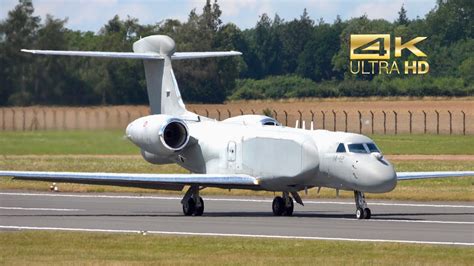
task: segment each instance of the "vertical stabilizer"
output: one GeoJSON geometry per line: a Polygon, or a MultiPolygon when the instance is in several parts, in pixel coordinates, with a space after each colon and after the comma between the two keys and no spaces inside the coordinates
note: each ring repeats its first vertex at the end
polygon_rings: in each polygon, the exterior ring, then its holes
{"type": "Polygon", "coordinates": [[[171,58],[175,51],[175,44],[174,40],[167,36],[163,35],[153,35],[139,40],[133,44],[133,51],[136,53],[156,53],[163,57],[163,60],[144,60],[144,64],[147,88],[151,114],[185,115],[186,110],[180,94],[178,86],[172,69],[171,58]]]}

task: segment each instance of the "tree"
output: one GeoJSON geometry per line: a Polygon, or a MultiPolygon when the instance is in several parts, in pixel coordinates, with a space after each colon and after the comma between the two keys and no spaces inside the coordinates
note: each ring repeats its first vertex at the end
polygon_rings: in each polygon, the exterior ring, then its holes
{"type": "Polygon", "coordinates": [[[400,10],[398,13],[399,17],[398,18],[395,22],[396,24],[401,25],[408,25],[409,23],[409,18],[407,17],[407,13],[406,8],[405,10],[403,3],[400,10]]]}
{"type": "Polygon", "coordinates": [[[332,58],[339,50],[340,42],[339,38],[340,30],[337,26],[332,26],[328,24],[320,24],[315,29],[311,35],[311,39],[304,47],[303,51],[299,56],[297,73],[304,77],[309,78],[315,81],[329,80],[335,76],[332,63],[332,58]]]}
{"type": "MultiPolygon", "coordinates": [[[[225,69],[219,69],[218,59],[200,59],[190,61],[173,63],[176,67],[176,76],[180,83],[180,87],[184,99],[196,102],[202,102],[221,103],[226,99],[227,81],[222,78],[227,76],[229,71],[235,71],[235,68],[225,69]]],[[[188,21],[182,25],[177,36],[180,51],[208,51],[218,49],[217,36],[222,27],[220,18],[221,12],[220,8],[216,1],[212,4],[207,0],[202,12],[199,16],[193,9],[189,14],[188,21]]],[[[230,60],[228,59],[219,59],[220,60],[230,60]]]]}
{"type": "Polygon", "coordinates": [[[300,55],[303,51],[305,47],[312,37],[313,34],[314,22],[309,16],[305,7],[302,14],[299,19],[295,19],[282,27],[282,34],[283,52],[281,56],[283,57],[283,65],[284,73],[294,73],[298,66],[298,60],[300,55]]]}
{"type": "Polygon", "coordinates": [[[461,76],[467,84],[469,84],[472,86],[474,86],[474,73],[472,70],[474,67],[474,56],[470,56],[470,57],[463,61],[459,68],[461,76]]]}
{"type": "MultiPolygon", "coordinates": [[[[98,71],[90,74],[99,76],[92,78],[101,79],[99,85],[95,89],[96,93],[101,93],[101,104],[136,104],[146,102],[147,97],[144,79],[142,62],[131,60],[102,60],[98,59],[93,62],[98,65],[98,71]]],[[[116,14],[113,19],[109,20],[107,24],[101,29],[101,50],[125,51],[128,52],[132,50],[132,45],[134,41],[138,40],[140,32],[143,28],[138,22],[138,19],[129,17],[125,20],[121,20],[116,14]]]]}
{"type": "Polygon", "coordinates": [[[431,38],[435,38],[436,40],[444,45],[450,44],[459,40],[465,39],[474,38],[474,1],[468,0],[438,0],[437,5],[426,17],[426,32],[431,38]]]}
{"type": "Polygon", "coordinates": [[[37,30],[40,22],[40,18],[33,15],[34,10],[32,2],[28,0],[20,0],[13,10],[9,11],[6,20],[0,23],[0,34],[2,41],[0,48],[0,61],[2,66],[0,74],[0,104],[17,104],[24,105],[32,103],[31,89],[33,84],[31,76],[34,59],[30,56],[20,52],[20,49],[34,47],[35,43],[37,30]]]}

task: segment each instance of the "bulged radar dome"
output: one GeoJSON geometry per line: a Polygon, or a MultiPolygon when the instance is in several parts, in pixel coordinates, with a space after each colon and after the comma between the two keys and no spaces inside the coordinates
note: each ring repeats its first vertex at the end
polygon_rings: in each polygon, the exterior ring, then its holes
{"type": "Polygon", "coordinates": [[[152,35],[154,36],[149,36],[141,39],[137,41],[133,44],[133,51],[137,53],[145,53],[149,52],[158,53],[164,55],[170,56],[174,54],[176,47],[174,40],[168,36],[164,35],[152,35]]]}

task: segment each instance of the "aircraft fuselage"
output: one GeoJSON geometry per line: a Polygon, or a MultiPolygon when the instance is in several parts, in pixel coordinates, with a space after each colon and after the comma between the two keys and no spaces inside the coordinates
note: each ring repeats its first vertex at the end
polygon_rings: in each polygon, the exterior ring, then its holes
{"type": "Polygon", "coordinates": [[[154,163],[176,163],[194,173],[211,174],[245,174],[258,177],[260,187],[265,190],[274,191],[298,191],[313,187],[327,187],[344,190],[354,190],[366,192],[381,193],[393,190],[396,185],[396,174],[392,165],[379,152],[371,153],[364,144],[375,143],[369,138],[359,134],[321,130],[309,130],[279,126],[268,126],[256,124],[221,122],[212,120],[192,121],[185,121],[189,135],[189,143],[181,150],[172,152],[166,151],[160,152],[137,142],[133,135],[140,134],[155,119],[156,115],[139,118],[130,124],[127,130],[127,136],[143,150],[158,156],[163,159],[154,163]],[[366,151],[351,152],[347,146],[351,144],[362,144],[366,151]],[[345,148],[346,152],[335,152],[341,143],[345,148]]]}

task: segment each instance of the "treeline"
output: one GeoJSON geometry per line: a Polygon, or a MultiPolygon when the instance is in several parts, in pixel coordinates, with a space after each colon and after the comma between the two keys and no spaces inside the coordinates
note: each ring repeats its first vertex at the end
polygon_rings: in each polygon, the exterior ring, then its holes
{"type": "MultiPolygon", "coordinates": [[[[113,17],[98,33],[69,30],[66,26],[68,20],[58,19],[48,15],[44,20],[34,15],[33,3],[28,0],[21,0],[0,24],[0,105],[64,104],[72,105],[121,104],[143,104],[147,102],[146,87],[142,65],[140,61],[60,57],[34,56],[19,52],[21,48],[67,50],[131,51],[133,43],[141,37],[156,34],[167,34],[175,40],[179,51],[237,50],[244,52],[242,57],[174,62],[174,67],[184,100],[191,102],[219,103],[228,99],[252,99],[297,97],[380,96],[465,96],[474,94],[474,39],[474,2],[469,0],[438,0],[436,7],[423,18],[408,19],[403,5],[398,13],[398,18],[392,22],[380,19],[371,20],[364,16],[344,21],[338,18],[330,24],[321,19],[315,22],[304,9],[299,18],[286,22],[277,15],[273,19],[262,13],[254,28],[242,30],[232,23],[224,24],[220,21],[221,11],[217,2],[207,1],[201,12],[191,11],[186,22],[170,19],[149,25],[139,24],[138,19],[113,17]],[[406,40],[425,35],[428,39],[416,45],[427,54],[430,67],[429,74],[417,76],[399,74],[385,75],[352,75],[349,70],[349,35],[359,33],[388,33],[406,40]]],[[[414,60],[409,53],[405,53],[397,61],[414,60]]]]}
{"type": "Polygon", "coordinates": [[[238,79],[236,85],[237,89],[229,97],[230,100],[237,100],[297,98],[314,97],[322,98],[333,97],[356,97],[379,96],[385,97],[394,96],[407,96],[411,97],[438,96],[460,97],[465,96],[474,95],[474,86],[468,86],[462,78],[446,77],[441,77],[435,78],[429,77],[421,78],[417,77],[389,79],[385,78],[377,77],[372,80],[350,80],[336,81],[338,80],[316,82],[312,80],[295,75],[287,75],[285,76],[272,76],[261,80],[247,79],[238,79]]]}

